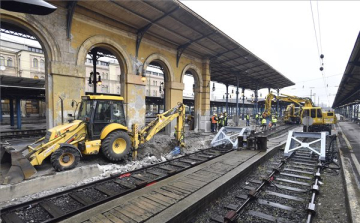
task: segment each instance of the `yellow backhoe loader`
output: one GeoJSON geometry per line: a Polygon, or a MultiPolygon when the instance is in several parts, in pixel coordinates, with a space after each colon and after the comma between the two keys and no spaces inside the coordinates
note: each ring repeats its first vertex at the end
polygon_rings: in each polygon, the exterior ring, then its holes
{"type": "MultiPolygon", "coordinates": [[[[179,146],[184,146],[184,128],[185,108],[182,103],[164,113],[157,115],[157,118],[140,130],[137,124],[132,124],[132,131],[128,131],[123,106],[123,98],[118,96],[91,95],[87,96],[83,96],[76,119],[67,124],[57,126],[48,130],[45,136],[31,145],[38,144],[34,148],[30,145],[18,151],[16,151],[10,147],[5,147],[6,152],[10,154],[12,165],[2,184],[17,183],[29,178],[37,172],[34,166],[41,165],[45,159],[49,157],[52,165],[56,171],[62,171],[72,169],[78,165],[81,156],[86,155],[97,154],[101,151],[109,161],[118,161],[127,157],[132,150],[133,159],[137,158],[137,150],[139,145],[148,141],[158,132],[166,126],[177,117],[177,123],[175,135],[179,146]],[[23,152],[26,151],[28,152],[24,157],[23,152]]],[[[1,151],[3,155],[5,151],[1,151]]]]}

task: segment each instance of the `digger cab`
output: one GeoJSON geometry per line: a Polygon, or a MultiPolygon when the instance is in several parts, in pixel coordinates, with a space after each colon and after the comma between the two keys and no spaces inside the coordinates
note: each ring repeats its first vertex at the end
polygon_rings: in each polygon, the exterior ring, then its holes
{"type": "Polygon", "coordinates": [[[91,95],[87,96],[83,96],[79,110],[77,119],[86,122],[87,124],[88,140],[96,140],[100,139],[101,133],[104,128],[108,125],[112,123],[117,123],[126,126],[126,122],[124,110],[123,105],[123,98],[118,96],[96,95],[91,95]]]}

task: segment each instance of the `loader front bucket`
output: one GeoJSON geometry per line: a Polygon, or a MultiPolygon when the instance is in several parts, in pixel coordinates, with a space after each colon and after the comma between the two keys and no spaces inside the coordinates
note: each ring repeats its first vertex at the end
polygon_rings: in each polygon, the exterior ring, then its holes
{"type": "Polygon", "coordinates": [[[23,156],[21,151],[10,150],[8,149],[5,151],[11,155],[11,166],[9,170],[2,183],[3,184],[13,184],[18,183],[33,176],[37,171],[36,170],[31,164],[28,159],[23,156]]]}

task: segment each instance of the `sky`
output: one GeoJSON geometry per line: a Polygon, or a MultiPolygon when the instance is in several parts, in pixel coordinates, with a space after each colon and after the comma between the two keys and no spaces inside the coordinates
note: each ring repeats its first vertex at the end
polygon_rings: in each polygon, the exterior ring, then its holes
{"type": "MultiPolygon", "coordinates": [[[[335,97],[339,85],[360,29],[360,1],[250,1],[198,1],[189,0],[181,2],[205,19],[270,65],[279,72],[297,84],[283,89],[279,92],[281,93],[305,97],[313,95],[312,99],[317,105],[319,99],[321,103],[331,106],[335,97]],[[323,65],[324,71],[320,72],[320,54],[324,54],[323,65]],[[317,37],[315,37],[314,22],[317,37]],[[313,20],[311,8],[314,16],[313,20]]],[[[268,90],[260,90],[263,97],[267,94],[268,90]]]]}

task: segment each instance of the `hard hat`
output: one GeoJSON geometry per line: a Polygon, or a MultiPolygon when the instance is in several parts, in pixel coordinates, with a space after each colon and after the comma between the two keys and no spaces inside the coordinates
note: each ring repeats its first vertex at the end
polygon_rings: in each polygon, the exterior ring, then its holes
{"type": "Polygon", "coordinates": [[[217,114],[213,114],[216,116],[217,116],[217,114]]]}

